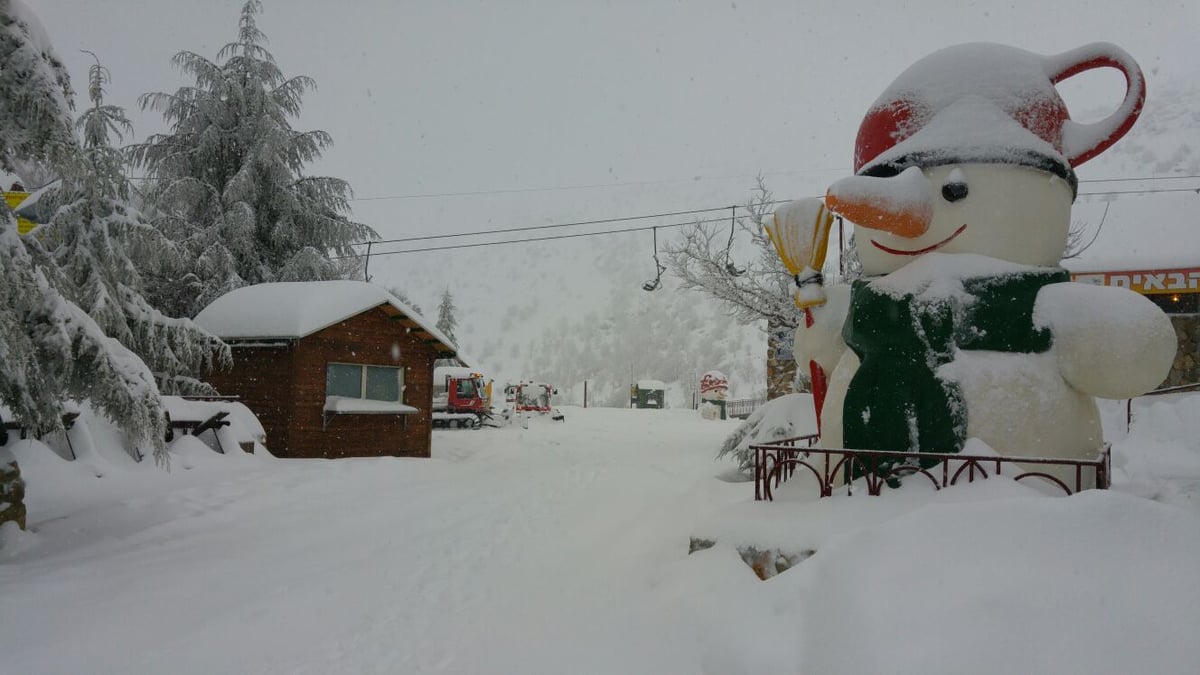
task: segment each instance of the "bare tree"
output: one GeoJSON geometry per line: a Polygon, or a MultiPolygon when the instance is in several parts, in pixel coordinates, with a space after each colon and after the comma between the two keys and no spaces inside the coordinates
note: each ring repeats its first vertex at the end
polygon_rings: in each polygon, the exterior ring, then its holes
{"type": "Polygon", "coordinates": [[[766,320],[765,326],[795,328],[801,316],[793,301],[793,280],[777,254],[764,228],[764,222],[774,211],[775,202],[760,175],[751,201],[736,210],[740,215],[731,218],[732,224],[700,222],[685,228],[681,242],[664,246],[669,270],[679,279],[683,288],[702,292],[722,302],[732,317],[744,324],[766,320]],[[744,269],[736,266],[731,257],[731,226],[735,236],[749,236],[755,253],[744,269]]]}
{"type": "Polygon", "coordinates": [[[1089,248],[1096,240],[1102,230],[1111,202],[1107,202],[1105,208],[1095,232],[1090,239],[1085,242],[1089,223],[1083,220],[1076,220],[1072,222],[1069,229],[1062,259],[1076,258],[1089,248]]]}

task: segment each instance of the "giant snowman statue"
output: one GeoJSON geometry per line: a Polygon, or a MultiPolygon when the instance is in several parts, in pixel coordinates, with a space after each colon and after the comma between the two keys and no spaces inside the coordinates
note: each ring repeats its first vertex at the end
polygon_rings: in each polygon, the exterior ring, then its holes
{"type": "Polygon", "coordinates": [[[976,437],[1002,455],[1094,459],[1104,443],[1095,397],[1118,399],[1140,395],[1165,379],[1176,349],[1170,320],[1152,302],[1126,289],[1073,283],[1061,266],[1078,182],[1074,168],[1108,148],[1129,130],[1140,113],[1146,90],[1141,70],[1128,54],[1114,45],[1099,43],[1050,57],[995,44],[967,44],[944,49],[920,60],[899,76],[870,108],[857,135],[853,176],[834,183],[824,199],[789,203],[776,212],[771,234],[787,263],[786,238],[825,242],[818,230],[829,227],[825,207],[855,224],[864,277],[848,286],[819,289],[820,276],[812,269],[797,271],[797,305],[806,306],[810,321],[796,330],[796,358],[829,383],[820,416],[822,447],[955,453],[976,437]],[[1124,73],[1127,85],[1123,102],[1109,117],[1090,124],[1072,120],[1054,85],[1084,70],[1112,67],[1124,73]]]}

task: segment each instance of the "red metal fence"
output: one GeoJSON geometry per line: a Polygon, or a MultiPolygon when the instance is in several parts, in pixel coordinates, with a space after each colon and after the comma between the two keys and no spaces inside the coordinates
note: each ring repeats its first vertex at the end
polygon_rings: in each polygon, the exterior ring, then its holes
{"type": "MultiPolygon", "coordinates": [[[[750,446],[755,453],[755,500],[773,500],[773,490],[794,475],[798,467],[804,467],[817,479],[821,497],[832,496],[835,483],[855,472],[864,479],[869,495],[878,495],[883,485],[890,480],[905,476],[924,475],[938,489],[954,485],[964,478],[968,482],[1001,474],[1006,466],[1016,481],[1032,478],[1044,479],[1069,495],[1082,490],[1090,477],[1098,489],[1108,489],[1111,479],[1110,445],[1105,444],[1096,458],[1092,460],[883,451],[815,448],[810,446],[816,441],[816,434],[783,440],[774,444],[750,446]],[[1074,480],[1065,481],[1047,472],[1034,470],[1021,465],[1068,468],[1074,480]]],[[[853,482],[845,480],[846,494],[852,494],[853,482]]]]}

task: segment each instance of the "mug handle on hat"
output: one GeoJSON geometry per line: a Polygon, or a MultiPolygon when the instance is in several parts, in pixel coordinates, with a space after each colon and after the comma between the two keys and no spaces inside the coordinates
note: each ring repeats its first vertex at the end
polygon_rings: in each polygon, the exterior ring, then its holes
{"type": "Polygon", "coordinates": [[[1129,54],[1112,43],[1098,42],[1046,58],[1045,63],[1046,72],[1051,81],[1056,84],[1075,75],[1089,70],[1106,67],[1114,68],[1122,72],[1126,80],[1126,92],[1122,102],[1116,111],[1098,122],[1090,123],[1080,123],[1067,119],[1063,121],[1062,136],[1062,151],[1071,165],[1077,166],[1091,159],[1108,148],[1128,132],[1141,113],[1145,99],[1145,80],[1139,66],[1129,54]]]}

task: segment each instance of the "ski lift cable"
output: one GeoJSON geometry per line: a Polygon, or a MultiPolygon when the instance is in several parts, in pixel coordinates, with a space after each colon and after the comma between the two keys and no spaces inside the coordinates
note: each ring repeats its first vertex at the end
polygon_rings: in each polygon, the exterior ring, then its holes
{"type": "MultiPolygon", "coordinates": [[[[424,252],[431,252],[496,245],[514,244],[626,233],[650,230],[654,228],[668,228],[724,222],[726,217],[702,219],[660,225],[636,227],[558,235],[486,242],[480,242],[408,249],[400,251],[373,252],[372,256],[393,255],[424,252]]],[[[449,235],[440,235],[429,237],[419,237],[371,242],[361,242],[364,246],[370,243],[397,243],[487,234],[539,230],[557,226],[551,225],[449,235]]],[[[1153,194],[1167,192],[1191,192],[1200,194],[1200,188],[1180,188],[1176,189],[1163,189],[1120,191],[1103,191],[1079,193],[1079,197],[1129,194],[1153,194]]],[[[629,220],[649,218],[657,216],[639,216],[620,219],[607,219],[598,222],[624,222],[629,220]]],[[[332,257],[331,260],[338,260],[364,257],[360,254],[332,257]]],[[[715,209],[705,209],[687,213],[701,213],[723,210],[731,207],[722,207],[715,209]]],[[[773,200],[764,204],[776,204],[785,203],[792,200],[773,200]]]]}
{"type": "MultiPolygon", "coordinates": [[[[745,208],[734,205],[690,210],[601,219],[542,225],[458,233],[407,237],[383,240],[374,240],[374,244],[400,243],[493,234],[503,234],[513,232],[518,232],[602,224],[606,224],[639,220],[701,214],[724,210],[730,208],[745,208]]],[[[364,246],[372,242],[358,242],[350,245],[355,246],[364,246]]],[[[769,204],[783,203],[781,201],[774,201],[769,204]]]]}
{"type": "MultiPolygon", "coordinates": [[[[512,228],[506,228],[449,234],[428,235],[359,242],[353,243],[349,246],[366,246],[370,244],[405,243],[419,241],[425,241],[517,232],[531,231],[623,222],[716,212],[728,209],[745,209],[744,205],[728,206],[601,219],[512,228]]],[[[1200,192],[1200,186],[1187,188],[1155,188],[1139,190],[1101,190],[1078,193],[1077,197],[1115,195],[1172,193],[1179,192],[1200,192]]],[[[765,201],[762,205],[775,205],[792,201],[791,199],[765,201]]],[[[1144,180],[1142,179],[1108,179],[1112,180],[1144,180]]]]}
{"type": "MultiPolygon", "coordinates": [[[[462,244],[452,244],[395,251],[372,252],[372,256],[392,255],[472,248],[488,246],[525,243],[629,233],[702,224],[721,223],[726,221],[725,217],[710,219],[703,219],[658,225],[634,227],[610,230],[554,235],[462,244]]],[[[360,254],[331,257],[330,260],[338,260],[365,257],[360,254]]]]}

